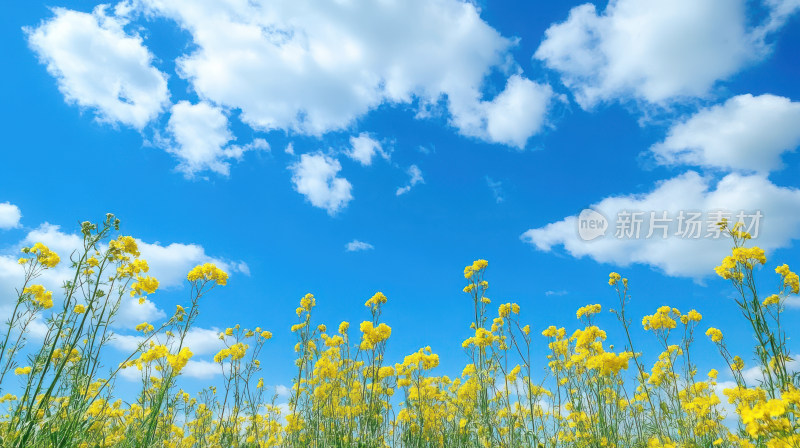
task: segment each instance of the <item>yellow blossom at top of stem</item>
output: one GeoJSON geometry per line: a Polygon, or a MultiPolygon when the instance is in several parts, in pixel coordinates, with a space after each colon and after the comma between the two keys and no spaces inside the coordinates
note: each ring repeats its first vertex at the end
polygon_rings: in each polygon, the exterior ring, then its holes
{"type": "Polygon", "coordinates": [[[502,318],[507,318],[511,313],[515,314],[519,314],[520,308],[518,304],[514,303],[506,303],[500,305],[498,309],[498,316],[502,318]]]}
{"type": "Polygon", "coordinates": [[[341,322],[338,328],[338,332],[343,335],[346,334],[349,328],[349,322],[348,322],[345,321],[341,322]]]}
{"type": "Polygon", "coordinates": [[[783,286],[788,287],[793,294],[798,294],[800,291],[800,276],[790,270],[787,264],[783,264],[775,269],[775,272],[781,275],[783,280],[783,286]]]}
{"type": "Polygon", "coordinates": [[[17,368],[14,370],[14,374],[17,375],[26,375],[30,373],[32,369],[30,366],[26,366],[26,367],[17,368]]]}
{"type": "Polygon", "coordinates": [[[117,239],[109,242],[109,249],[114,253],[118,259],[124,258],[123,254],[133,255],[135,257],[139,257],[140,255],[136,241],[133,237],[120,235],[117,239]]]}
{"type": "Polygon", "coordinates": [[[743,278],[743,274],[738,271],[736,261],[732,256],[726,256],[723,260],[721,264],[715,268],[715,272],[721,277],[725,279],[731,279],[740,280],[743,278]]]}
{"type": "Polygon", "coordinates": [[[713,327],[710,327],[706,332],[706,336],[708,336],[713,342],[718,343],[723,340],[723,335],[721,331],[720,330],[713,327]]]}
{"type": "Polygon", "coordinates": [[[578,309],[576,313],[577,318],[579,319],[584,316],[589,317],[594,314],[600,313],[602,308],[600,304],[592,304],[584,306],[578,309]]]}
{"type": "Polygon", "coordinates": [[[205,263],[205,264],[196,266],[188,273],[187,278],[190,281],[213,281],[217,284],[223,286],[227,284],[228,274],[220,269],[214,263],[205,263]]]}
{"type": "Polygon", "coordinates": [[[173,369],[174,373],[178,373],[185,367],[189,360],[193,355],[192,351],[187,347],[182,347],[178,353],[174,355],[171,354],[167,355],[167,361],[173,369]]]}
{"type": "Polygon", "coordinates": [[[609,274],[609,285],[612,286],[616,285],[619,280],[620,280],[621,276],[621,275],[615,272],[613,272],[609,274]]]}
{"type": "Polygon", "coordinates": [[[149,276],[137,276],[136,281],[131,285],[131,289],[130,294],[133,297],[138,296],[142,296],[146,294],[152,294],[157,290],[159,286],[159,282],[156,278],[149,276]]]}
{"type": "Polygon", "coordinates": [[[391,336],[391,327],[390,327],[384,323],[381,323],[375,328],[371,321],[365,321],[360,324],[360,329],[363,334],[360,348],[363,350],[369,350],[375,347],[377,344],[386,340],[391,336]]]}
{"type": "Polygon", "coordinates": [[[546,337],[552,337],[558,339],[562,339],[566,336],[566,332],[565,328],[558,328],[554,326],[550,326],[542,332],[542,335],[546,337]]]}
{"type": "Polygon", "coordinates": [[[766,307],[772,305],[778,304],[780,301],[780,296],[776,294],[773,294],[769,296],[762,302],[762,306],[766,307]]]}
{"type": "Polygon", "coordinates": [[[77,314],[83,314],[85,311],[85,306],[82,304],[78,304],[74,306],[73,312],[75,312],[77,314]]]}
{"type": "Polygon", "coordinates": [[[129,277],[133,277],[141,273],[145,273],[149,271],[149,266],[146,260],[142,259],[136,259],[124,263],[117,268],[117,275],[122,278],[129,277]]]}
{"type": "MultiPolygon", "coordinates": [[[[50,268],[55,267],[60,261],[60,257],[46,246],[38,241],[32,247],[28,248],[26,247],[22,249],[22,253],[31,253],[35,255],[38,262],[44,266],[50,268]]],[[[25,264],[21,261],[25,259],[20,259],[20,264],[25,264]]]]}
{"type": "Polygon", "coordinates": [[[136,331],[140,331],[146,334],[153,331],[154,329],[153,325],[150,324],[146,322],[144,322],[137,325],[136,325],[135,329],[136,331]]]}
{"type": "Polygon", "coordinates": [[[745,264],[753,264],[753,262],[757,262],[763,265],[767,262],[764,250],[756,246],[752,247],[752,248],[738,247],[732,248],[732,256],[739,262],[745,264]]]}
{"type": "Polygon", "coordinates": [[[139,359],[142,363],[147,363],[159,359],[167,357],[169,355],[169,351],[166,346],[167,345],[155,345],[141,355],[139,359]]]}
{"type": "Polygon", "coordinates": [[[687,314],[680,317],[682,323],[684,324],[688,324],[688,322],[698,322],[702,320],[702,315],[694,309],[690,311],[687,314]]]}
{"type": "Polygon", "coordinates": [[[488,266],[488,261],[483,259],[479,259],[474,261],[471,265],[466,266],[464,269],[464,277],[469,280],[474,274],[484,269],[488,266]]]}
{"type": "Polygon", "coordinates": [[[629,352],[623,352],[619,354],[608,352],[604,352],[590,357],[585,364],[588,369],[597,370],[601,376],[609,376],[617,374],[622,370],[628,369],[629,360],[633,357],[633,353],[629,352]]]}
{"type": "Polygon", "coordinates": [[[386,296],[381,292],[377,292],[369,299],[365,303],[365,307],[373,307],[377,308],[378,306],[387,302],[386,296]]]}
{"type": "Polygon", "coordinates": [[[675,318],[679,318],[680,314],[678,310],[674,308],[670,308],[669,306],[663,306],[658,309],[656,313],[650,316],[645,316],[642,321],[642,324],[645,330],[657,330],[664,329],[668,330],[676,328],[677,324],[675,318]]]}
{"type": "Polygon", "coordinates": [[[32,295],[32,300],[36,305],[40,306],[45,309],[49,309],[53,306],[52,291],[48,291],[41,285],[32,285],[29,287],[24,288],[23,293],[32,295]]]}
{"type": "Polygon", "coordinates": [[[303,310],[307,311],[311,311],[312,308],[316,305],[315,298],[312,293],[307,293],[300,301],[300,306],[303,310]]]}

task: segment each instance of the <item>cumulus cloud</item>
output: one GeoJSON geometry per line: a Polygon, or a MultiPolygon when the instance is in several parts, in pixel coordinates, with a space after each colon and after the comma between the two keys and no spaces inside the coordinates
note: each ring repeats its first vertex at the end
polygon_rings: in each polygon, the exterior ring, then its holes
{"type": "Polygon", "coordinates": [[[169,102],[166,75],[153,66],[153,56],[145,46],[140,36],[125,33],[126,20],[107,15],[105,5],[99,5],[91,14],[60,8],[53,8],[54,17],[42,22],[38,27],[25,29],[30,46],[53,77],[57,79],[58,85],[67,102],[94,110],[98,119],[105,122],[120,123],[141,129],[158,115],[169,102]]]}
{"type": "Polygon", "coordinates": [[[510,73],[518,69],[509,54],[516,41],[505,37],[481,19],[479,10],[472,3],[454,0],[412,0],[401,2],[330,2],[312,7],[292,0],[237,2],[218,2],[207,0],[134,0],[132,6],[150,16],[170,18],[192,35],[193,50],[177,59],[179,74],[189,81],[199,96],[223,107],[242,110],[241,119],[256,130],[290,130],[309,135],[318,135],[348,127],[360,117],[383,104],[418,103],[422,112],[442,103],[450,115],[450,123],[463,134],[520,147],[528,137],[539,130],[550,95],[549,87],[537,84],[518,75],[511,76],[503,93],[493,100],[483,98],[484,82],[492,72],[510,73]]]}
{"type": "Polygon", "coordinates": [[[783,97],[768,95],[755,96],[747,94],[731,98],[722,104],[703,109],[683,121],[672,126],[665,140],[649,148],[659,163],[668,165],[683,164],[732,170],[766,172],[782,168],[781,156],[786,152],[793,151],[800,143],[800,104],[783,97]]]}
{"type": "Polygon", "coordinates": [[[208,255],[202,246],[195,244],[173,243],[166,245],[158,243],[147,243],[141,240],[137,240],[141,257],[147,260],[150,267],[150,274],[158,278],[162,288],[170,288],[182,285],[185,281],[186,275],[190,269],[199,264],[212,263],[228,273],[241,273],[246,275],[250,272],[247,264],[242,261],[233,261],[208,255]]]}
{"type": "Polygon", "coordinates": [[[795,211],[800,209],[800,190],[776,186],[764,176],[731,173],[715,184],[712,179],[691,171],[682,175],[660,182],[650,193],[608,197],[590,206],[608,220],[609,225],[605,236],[585,242],[578,234],[578,216],[569,216],[560,221],[529,230],[521,236],[522,240],[532,245],[539,250],[548,252],[561,245],[568,254],[578,258],[587,256],[598,262],[624,266],[636,263],[648,265],[661,270],[668,275],[687,277],[698,279],[713,273],[713,269],[730,250],[730,239],[706,237],[715,227],[715,211],[731,211],[730,219],[736,222],[736,214],[742,211],[749,215],[760,211],[762,217],[758,219],[744,218],[745,225],[758,224],[757,245],[768,252],[788,245],[800,233],[800,216],[795,211]],[[623,220],[619,212],[643,212],[639,237],[633,237],[632,217],[623,220]],[[694,238],[695,230],[689,223],[690,213],[699,213],[699,238],[694,238]],[[683,228],[679,229],[679,215],[684,212],[683,228]],[[625,230],[629,234],[617,236],[618,230],[625,230]],[[664,211],[669,221],[660,221],[664,211]],[[651,220],[650,212],[655,212],[655,220],[651,220]],[[652,223],[654,232],[648,237],[652,223]]]}
{"type": "Polygon", "coordinates": [[[228,145],[235,138],[229,129],[228,119],[220,107],[216,107],[204,101],[197,104],[192,104],[187,101],[181,101],[172,106],[167,129],[175,143],[167,146],[167,151],[177,156],[181,162],[178,169],[190,177],[199,171],[209,170],[224,175],[229,175],[230,165],[226,160],[231,159],[240,160],[243,153],[249,150],[268,150],[269,146],[264,139],[256,139],[246,146],[228,145]]]}
{"type": "Polygon", "coordinates": [[[371,244],[357,240],[352,240],[354,241],[349,242],[345,245],[346,251],[351,252],[364,251],[374,249],[374,246],[371,244]]]}
{"type": "Polygon", "coordinates": [[[351,192],[352,186],[347,179],[337,176],[342,167],[339,161],[321,153],[314,154],[302,154],[299,161],[293,164],[289,168],[292,173],[292,181],[297,192],[306,196],[313,206],[325,209],[329,215],[334,215],[347,206],[352,197],[351,192]]]}
{"type": "Polygon", "coordinates": [[[209,379],[222,374],[222,369],[219,364],[210,361],[202,360],[189,360],[186,365],[181,371],[181,374],[191,378],[202,379],[209,379]]]}
{"type": "MultiPolygon", "coordinates": [[[[485,107],[487,141],[493,142],[524,149],[529,138],[534,135],[539,133],[544,124],[549,105],[553,96],[553,91],[550,86],[535,83],[518,75],[509,77],[505,89],[492,100],[481,104],[485,107]]],[[[476,131],[476,135],[480,136],[482,131],[476,131]]]]}
{"type": "Polygon", "coordinates": [[[138,299],[129,297],[123,297],[121,303],[118,313],[115,317],[114,324],[116,327],[127,328],[132,328],[143,322],[153,322],[165,317],[166,313],[157,307],[152,301],[148,300],[141,304],[138,301],[138,299]]]}
{"type": "Polygon", "coordinates": [[[396,195],[399,196],[404,194],[410,191],[412,187],[419,183],[424,183],[424,181],[421,170],[415,165],[411,165],[407,172],[410,178],[409,183],[405,186],[401,187],[396,190],[396,195]]]}
{"type": "Polygon", "coordinates": [[[369,133],[363,132],[356,136],[352,136],[350,139],[351,148],[345,154],[352,159],[357,161],[364,166],[370,166],[375,155],[379,155],[383,158],[387,160],[389,159],[389,154],[383,150],[383,148],[380,142],[370,137],[369,133]]]}
{"type": "MultiPolygon", "coordinates": [[[[184,340],[184,346],[190,347],[194,355],[200,356],[214,354],[225,347],[224,341],[219,339],[220,330],[216,328],[206,328],[194,326],[190,328],[184,340]]],[[[115,333],[111,341],[111,345],[122,352],[133,352],[145,340],[144,336],[115,333]]],[[[177,351],[177,346],[171,348],[177,351]]],[[[143,322],[139,321],[137,324],[143,322]]]]}
{"type": "Polygon", "coordinates": [[[559,72],[563,83],[572,90],[578,103],[587,110],[599,102],[631,98],[652,103],[661,103],[682,98],[706,96],[717,81],[725,80],[746,66],[765,57],[769,53],[768,34],[779,29],[785,21],[799,6],[795,0],[768,0],[765,5],[771,11],[767,20],[760,25],[749,28],[745,0],[710,0],[706,1],[684,0],[617,0],[610,3],[600,14],[594,4],[589,3],[572,8],[567,19],[548,28],[535,56],[549,68],[559,72]]]}
{"type": "Polygon", "coordinates": [[[9,229],[19,227],[19,223],[22,215],[19,207],[9,202],[0,203],[0,229],[9,229]]]}

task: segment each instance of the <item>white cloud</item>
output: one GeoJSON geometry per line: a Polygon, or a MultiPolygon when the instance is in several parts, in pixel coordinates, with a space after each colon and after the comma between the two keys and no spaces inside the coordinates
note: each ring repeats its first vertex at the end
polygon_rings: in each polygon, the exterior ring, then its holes
{"type": "Polygon", "coordinates": [[[276,385],[275,388],[275,393],[279,396],[290,397],[291,395],[291,388],[284,385],[276,385]]]}
{"type": "Polygon", "coordinates": [[[397,189],[396,194],[398,196],[402,195],[410,191],[412,187],[419,183],[424,183],[421,170],[415,165],[411,165],[407,171],[409,175],[410,179],[408,185],[404,186],[397,189]]]}
{"type": "Polygon", "coordinates": [[[212,328],[208,329],[200,327],[192,327],[188,332],[184,341],[184,346],[189,347],[195,355],[201,355],[216,354],[217,352],[225,347],[223,340],[219,339],[220,330],[216,328],[212,328]]]}
{"type": "Polygon", "coordinates": [[[166,76],[152,65],[153,57],[144,45],[141,36],[127,34],[124,30],[126,22],[122,19],[106,15],[106,7],[100,4],[91,14],[60,8],[53,8],[54,17],[45,21],[36,28],[25,28],[29,44],[46,66],[49,73],[57,79],[59,88],[67,102],[95,110],[99,120],[114,123],[121,123],[140,129],[157,116],[169,102],[166,76]]]}
{"type": "Polygon", "coordinates": [[[15,205],[9,202],[0,203],[0,229],[9,229],[19,227],[19,223],[22,215],[19,208],[15,205]]]}
{"type": "Polygon", "coordinates": [[[538,84],[514,74],[509,78],[505,89],[491,101],[483,103],[485,107],[487,140],[523,149],[531,136],[539,133],[544,124],[549,105],[553,96],[553,89],[548,85],[538,84]]]}
{"type": "Polygon", "coordinates": [[[344,129],[379,105],[418,102],[420,111],[429,110],[441,102],[449,112],[451,124],[463,134],[517,146],[539,129],[542,112],[549,98],[548,87],[535,84],[516,75],[509,79],[505,94],[494,101],[485,101],[482,92],[484,82],[492,72],[511,73],[518,69],[509,52],[517,41],[506,38],[480,18],[480,12],[472,3],[454,0],[411,0],[400,2],[348,1],[309,5],[291,0],[259,0],[247,2],[220,2],[205,0],[135,0],[137,8],[153,16],[171,18],[192,35],[193,50],[178,59],[178,71],[201,97],[226,108],[242,110],[242,121],[259,130],[290,130],[309,135],[344,129]],[[514,125],[498,115],[503,111],[513,115],[514,125]],[[522,101],[513,101],[517,94],[523,95],[522,101]]]}
{"type": "Polygon", "coordinates": [[[371,244],[357,240],[352,240],[354,241],[349,242],[345,245],[346,251],[350,252],[363,251],[374,249],[374,246],[371,244]]]}
{"type": "Polygon", "coordinates": [[[159,243],[147,243],[137,239],[141,257],[147,260],[150,270],[149,275],[155,276],[159,280],[161,288],[170,288],[179,286],[183,284],[190,269],[199,264],[212,263],[229,274],[236,273],[248,273],[249,269],[245,263],[240,261],[231,261],[207,255],[203,247],[195,244],[172,243],[168,245],[163,245],[159,243]]]}
{"type": "Polygon", "coordinates": [[[733,170],[754,171],[765,173],[782,167],[781,157],[783,153],[794,150],[800,143],[800,103],[779,96],[767,95],[753,96],[748,94],[734,97],[721,104],[701,110],[686,120],[673,126],[664,141],[652,146],[650,150],[658,162],[664,164],[684,164],[733,170]]]}
{"type": "Polygon", "coordinates": [[[521,238],[541,251],[552,251],[555,246],[562,246],[571,255],[578,258],[587,256],[598,262],[624,266],[634,263],[646,264],[664,271],[667,275],[700,278],[711,274],[724,256],[730,253],[731,241],[726,238],[704,238],[709,227],[714,228],[710,213],[717,210],[761,212],[757,238],[752,242],[768,252],[788,245],[800,232],[800,216],[796,212],[800,207],[800,190],[776,186],[763,176],[732,174],[727,175],[714,186],[711,179],[691,171],[660,183],[650,193],[608,197],[590,207],[608,218],[609,226],[605,236],[586,242],[579,237],[577,215],[524,232],[521,238]],[[614,219],[620,211],[643,211],[640,239],[615,237],[618,222],[614,219]],[[679,211],[702,212],[701,238],[692,238],[676,235],[679,211]],[[656,228],[653,236],[647,238],[651,210],[660,218],[663,210],[672,221],[668,224],[668,238],[662,238],[662,231],[656,228]]]}
{"type": "MultiPolygon", "coordinates": [[[[198,356],[214,354],[225,347],[224,341],[219,339],[220,330],[213,327],[210,329],[196,326],[189,329],[184,340],[183,346],[190,348],[194,355],[198,356]]],[[[110,344],[124,353],[133,353],[145,338],[140,335],[130,335],[115,333],[110,344]]],[[[173,351],[177,351],[177,343],[174,346],[170,347],[173,351]]],[[[137,324],[146,321],[146,320],[137,322],[137,324]]]]}
{"type": "Polygon", "coordinates": [[[568,292],[565,290],[560,290],[556,291],[552,290],[549,290],[545,292],[546,297],[547,296],[562,296],[567,294],[568,292]]]}
{"type": "Polygon", "coordinates": [[[154,322],[166,316],[165,312],[157,307],[152,301],[147,300],[142,304],[139,303],[137,298],[127,297],[123,296],[121,302],[118,312],[114,318],[114,327],[132,328],[143,322],[154,322]]]}
{"type": "Polygon", "coordinates": [[[299,161],[289,167],[293,174],[292,179],[295,190],[305,196],[315,206],[327,210],[329,215],[334,215],[346,206],[352,198],[350,182],[343,178],[337,176],[342,167],[339,161],[323,154],[318,153],[314,154],[302,154],[299,161]]]}
{"type": "Polygon", "coordinates": [[[502,182],[493,180],[488,176],[486,176],[487,185],[490,189],[495,200],[498,204],[504,201],[503,193],[502,188],[502,182]]]}
{"type": "Polygon", "coordinates": [[[203,101],[197,104],[192,104],[186,101],[180,101],[172,107],[167,129],[174,139],[175,144],[167,147],[167,151],[177,156],[182,161],[178,169],[190,177],[199,171],[208,170],[227,176],[231,165],[226,160],[231,159],[240,160],[243,153],[249,150],[268,150],[269,146],[264,139],[256,139],[246,146],[227,145],[234,137],[229,129],[227,117],[220,108],[203,101]]]}
{"type": "Polygon", "coordinates": [[[765,40],[768,33],[779,29],[787,17],[796,10],[798,1],[767,1],[772,13],[763,25],[748,28],[745,0],[617,0],[611,2],[599,15],[594,4],[589,3],[572,8],[566,21],[552,25],[545,33],[545,38],[534,55],[548,67],[559,72],[565,85],[572,90],[579,104],[586,110],[599,102],[631,98],[657,103],[683,98],[706,96],[717,81],[728,79],[744,67],[765,57],[770,49],[765,40]]]}
{"type": "Polygon", "coordinates": [[[186,365],[181,371],[181,375],[198,379],[209,379],[222,374],[222,367],[218,364],[210,361],[200,360],[189,360],[186,365]]]}
{"type": "Polygon", "coordinates": [[[372,162],[372,159],[376,154],[387,160],[389,159],[389,154],[384,151],[380,142],[370,137],[369,133],[363,132],[356,136],[352,136],[350,139],[351,148],[345,154],[352,159],[357,161],[364,166],[370,166],[372,162]]]}

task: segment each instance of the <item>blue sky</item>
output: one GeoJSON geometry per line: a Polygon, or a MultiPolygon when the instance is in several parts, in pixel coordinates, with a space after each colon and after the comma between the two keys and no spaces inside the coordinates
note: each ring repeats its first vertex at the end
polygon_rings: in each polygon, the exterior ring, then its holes
{"type": "MultiPolygon", "coordinates": [[[[384,317],[393,330],[387,357],[393,362],[428,344],[442,357],[441,373],[457,373],[466,360],[459,344],[469,335],[471,304],[463,289],[462,267],[480,257],[489,260],[490,296],[496,304],[514,300],[523,307],[522,319],[540,331],[551,324],[576,329],[575,309],[588,303],[615,304],[607,273],[617,270],[631,279],[633,321],[665,304],[705,314],[701,328],[719,326],[742,355],[750,354],[752,338],[731,298],[733,288],[713,275],[713,267],[727,253],[728,241],[706,239],[615,239],[613,217],[621,210],[661,211],[760,210],[764,215],[756,243],[767,249],[770,260],[763,273],[765,292],[777,287],[776,263],[799,263],[800,187],[798,180],[800,132],[800,3],[790,0],[619,1],[607,3],[410,1],[406,2],[236,2],[138,0],[102,6],[89,1],[17,3],[0,20],[5,64],[0,85],[5,143],[0,170],[0,240],[0,256],[11,260],[20,246],[37,237],[68,251],[79,221],[100,219],[109,211],[123,219],[123,231],[145,242],[163,288],[132,316],[156,321],[189,293],[179,280],[194,263],[216,260],[231,270],[231,282],[204,300],[198,326],[209,331],[237,324],[270,329],[276,336],[266,349],[265,376],[271,384],[288,384],[292,373],[294,307],[307,291],[317,295],[316,323],[360,322],[369,316],[362,303],[378,290],[389,296],[384,317]],[[595,241],[581,241],[573,217],[591,206],[611,220],[609,234],[595,241]],[[347,251],[353,241],[366,243],[365,250],[347,251]]],[[[0,279],[3,295],[12,292],[17,276],[6,263],[0,279]]],[[[797,324],[800,308],[792,298],[783,322],[797,324]]],[[[599,320],[613,337],[619,333],[611,315],[599,320]]],[[[696,349],[713,354],[713,344],[699,336],[696,349]]],[[[213,347],[195,357],[209,362],[213,347]]],[[[656,342],[639,330],[648,349],[656,342]]],[[[710,357],[705,368],[720,364],[710,357]]]]}

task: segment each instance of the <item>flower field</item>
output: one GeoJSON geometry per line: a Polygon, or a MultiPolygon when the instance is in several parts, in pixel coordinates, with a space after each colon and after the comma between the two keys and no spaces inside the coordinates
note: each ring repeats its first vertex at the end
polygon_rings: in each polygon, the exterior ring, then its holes
{"type": "Polygon", "coordinates": [[[519,320],[520,306],[515,303],[494,304],[487,296],[486,260],[478,260],[465,268],[464,306],[474,308],[474,322],[464,324],[463,348],[472,360],[453,376],[438,374],[439,355],[427,347],[396,360],[384,356],[393,331],[381,318],[387,297],[379,292],[365,302],[369,318],[357,324],[343,322],[328,326],[314,319],[315,297],[310,293],[300,299],[295,323],[279,329],[230,327],[219,336],[227,346],[213,357],[223,374],[223,387],[208,387],[195,397],[181,390],[181,372],[194,353],[185,338],[201,311],[205,297],[228,283],[228,274],[211,264],[199,265],[186,274],[192,294],[162,325],[140,324],[141,344],[120,365],[108,365],[105,353],[113,337],[112,325],[124,297],[144,297],[159,289],[133,238],[120,233],[118,220],[111,214],[102,224],[82,223],[83,250],[68,257],[39,243],[23,249],[19,262],[26,270],[14,311],[1,336],[0,359],[0,447],[17,447],[621,447],[800,447],[800,373],[793,371],[781,317],[785,301],[800,290],[799,278],[786,264],[760,272],[767,261],[763,251],[748,244],[749,234],[720,222],[735,244],[715,272],[729,281],[737,298],[728,305],[738,307],[751,324],[756,347],[743,350],[728,347],[722,330],[705,326],[700,312],[661,306],[648,316],[631,316],[625,307],[630,303],[629,280],[614,272],[609,275],[609,307],[590,303],[575,312],[581,324],[534,329],[519,320]],[[296,337],[296,360],[269,361],[295,363],[296,373],[288,404],[278,405],[261,378],[263,350],[275,331],[292,331],[296,337]],[[725,388],[717,382],[719,371],[699,372],[691,355],[697,338],[708,338],[719,348],[719,365],[728,368],[735,384],[725,388]],[[630,329],[641,324],[663,348],[654,365],[645,365],[630,329]],[[144,387],[133,402],[123,402],[114,392],[122,369],[139,370],[144,387]],[[46,270],[69,264],[75,274],[61,291],[49,291],[36,281],[46,270]],[[608,307],[627,337],[613,342],[592,320],[608,307]],[[34,343],[27,338],[33,321],[43,317],[47,327],[43,339],[34,343]],[[756,290],[756,276],[775,276],[776,289],[763,295],[756,290]],[[548,346],[547,360],[530,359],[534,346],[548,346]],[[743,372],[755,367],[761,373],[756,383],[743,372]],[[724,406],[736,411],[725,417],[724,406]]]}

